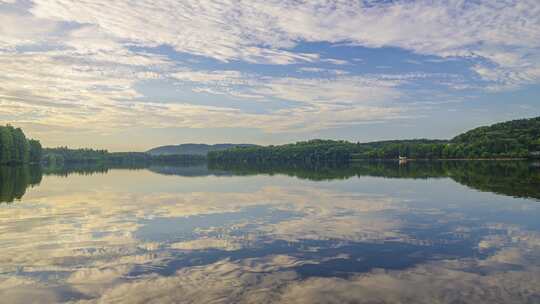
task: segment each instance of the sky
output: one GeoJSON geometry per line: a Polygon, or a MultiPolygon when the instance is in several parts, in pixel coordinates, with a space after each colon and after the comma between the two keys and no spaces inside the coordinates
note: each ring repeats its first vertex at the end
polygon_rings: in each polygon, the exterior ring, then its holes
{"type": "Polygon", "coordinates": [[[94,147],[117,151],[143,151],[159,145],[189,143],[239,143],[278,144],[316,138],[341,139],[356,141],[411,138],[450,138],[471,128],[496,122],[540,115],[540,2],[536,0],[449,0],[445,1],[379,0],[69,0],[0,0],[0,124],[10,124],[23,128],[27,136],[39,139],[44,146],[94,147]]]}

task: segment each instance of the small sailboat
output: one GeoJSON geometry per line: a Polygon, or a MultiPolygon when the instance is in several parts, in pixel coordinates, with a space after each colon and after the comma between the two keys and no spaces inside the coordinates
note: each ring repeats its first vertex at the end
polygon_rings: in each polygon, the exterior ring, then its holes
{"type": "Polygon", "coordinates": [[[404,156],[399,156],[399,164],[404,164],[408,162],[408,158],[404,156]]]}

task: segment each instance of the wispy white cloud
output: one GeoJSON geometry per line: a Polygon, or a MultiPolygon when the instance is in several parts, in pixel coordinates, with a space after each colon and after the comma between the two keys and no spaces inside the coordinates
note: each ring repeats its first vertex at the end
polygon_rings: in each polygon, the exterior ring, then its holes
{"type": "Polygon", "coordinates": [[[338,69],[329,69],[313,67],[302,67],[298,69],[299,72],[314,73],[325,73],[337,75],[342,75],[349,74],[351,73],[344,70],[338,69]]]}
{"type": "Polygon", "coordinates": [[[23,45],[36,45],[44,42],[59,29],[59,25],[57,22],[45,19],[36,18],[28,14],[18,14],[11,12],[4,12],[0,11],[0,18],[2,21],[0,24],[0,51],[4,49],[8,50],[23,45]]]}
{"type": "Polygon", "coordinates": [[[326,62],[335,65],[345,65],[349,64],[349,62],[345,60],[336,59],[332,58],[324,58],[326,59],[321,59],[322,62],[326,62]]]}
{"type": "Polygon", "coordinates": [[[313,72],[328,72],[330,77],[318,78],[274,77],[246,74],[235,71],[198,71],[186,70],[170,74],[174,79],[185,82],[189,82],[202,86],[206,85],[216,88],[221,88],[226,91],[237,89],[267,98],[273,98],[303,102],[307,104],[332,103],[366,104],[384,100],[389,100],[399,97],[400,93],[397,89],[399,85],[411,80],[426,77],[421,74],[350,76],[339,70],[327,70],[319,68],[301,68],[300,71],[313,72]]]}
{"type": "Polygon", "coordinates": [[[540,7],[535,0],[511,1],[467,1],[455,0],[435,3],[431,1],[308,1],[300,2],[288,0],[262,1],[211,0],[205,1],[136,1],[130,0],[112,1],[34,0],[30,2],[3,1],[0,10],[0,65],[3,71],[0,93],[0,120],[23,124],[45,125],[54,128],[90,125],[102,132],[131,126],[127,118],[146,116],[145,125],[151,127],[190,127],[229,126],[251,128],[264,125],[264,131],[310,130],[406,116],[405,108],[394,104],[407,94],[403,86],[425,78],[410,75],[364,74],[329,68],[328,65],[348,67],[359,60],[366,64],[365,58],[344,59],[313,51],[299,51],[295,47],[303,43],[324,42],[334,45],[364,46],[369,48],[394,47],[418,54],[434,56],[430,60],[465,58],[474,63],[472,70],[484,83],[475,85],[449,79],[437,83],[454,90],[486,88],[491,91],[514,89],[540,80],[540,7]],[[254,115],[238,108],[195,106],[188,100],[177,100],[177,104],[162,104],[159,100],[137,104],[139,97],[149,97],[135,87],[142,82],[164,79],[191,83],[191,92],[216,94],[254,102],[290,101],[299,106],[254,115]],[[302,67],[290,67],[305,77],[267,75],[242,72],[236,69],[203,71],[191,68],[193,58],[179,61],[153,49],[162,46],[170,47],[177,52],[225,62],[283,65],[303,63],[302,67]]]}
{"type": "MultiPolygon", "coordinates": [[[[44,1],[36,0],[32,11],[37,17],[86,24],[95,24],[116,37],[145,46],[170,45],[179,51],[206,56],[222,60],[242,60],[253,62],[286,63],[317,60],[317,55],[298,54],[286,50],[301,41],[345,42],[370,47],[398,47],[419,53],[445,57],[458,56],[485,58],[500,68],[517,72],[525,66],[538,66],[536,61],[528,57],[532,53],[538,53],[540,37],[540,7],[535,0],[516,1],[470,2],[457,0],[437,3],[430,1],[363,2],[359,1],[311,1],[300,4],[289,0],[240,2],[231,0],[194,2],[158,1],[102,1],[87,3],[69,0],[44,1]]],[[[343,64],[347,61],[328,58],[323,60],[337,64],[343,64]]]]}
{"type": "Polygon", "coordinates": [[[159,2],[149,1],[120,1],[116,2],[102,1],[87,3],[59,0],[61,1],[34,1],[35,5],[31,10],[34,15],[59,21],[74,22],[81,24],[94,24],[118,39],[137,45],[149,47],[167,45],[174,47],[177,51],[214,58],[221,61],[240,60],[251,62],[278,64],[287,64],[299,61],[312,61],[318,58],[317,54],[294,53],[280,48],[292,46],[292,41],[286,41],[288,37],[270,39],[261,23],[255,21],[266,17],[255,9],[247,10],[231,1],[206,1],[180,2],[167,0],[159,2]],[[271,49],[263,45],[272,45],[271,49]]]}

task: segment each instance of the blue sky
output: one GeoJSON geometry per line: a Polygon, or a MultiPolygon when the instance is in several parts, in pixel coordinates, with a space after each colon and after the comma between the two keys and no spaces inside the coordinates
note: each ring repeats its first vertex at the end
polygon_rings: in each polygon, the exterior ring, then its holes
{"type": "Polygon", "coordinates": [[[75,147],[91,146],[115,150],[144,150],[157,145],[196,142],[214,143],[223,142],[274,144],[313,138],[330,138],[363,141],[398,138],[449,138],[470,128],[499,121],[540,115],[540,3],[536,0],[506,1],[415,1],[289,0],[251,1],[216,0],[198,1],[149,0],[87,1],[63,0],[0,0],[0,110],[0,122],[23,127],[28,134],[41,140],[45,146],[67,145],[75,147]]]}

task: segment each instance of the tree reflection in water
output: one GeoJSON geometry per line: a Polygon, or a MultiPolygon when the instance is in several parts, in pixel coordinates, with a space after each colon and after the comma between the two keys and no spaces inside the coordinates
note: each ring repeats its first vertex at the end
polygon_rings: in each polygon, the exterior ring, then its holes
{"type": "Polygon", "coordinates": [[[147,169],[158,174],[184,176],[245,176],[266,174],[271,175],[281,174],[293,177],[315,181],[345,180],[354,177],[368,176],[389,178],[412,179],[449,178],[472,189],[515,197],[540,199],[540,163],[521,161],[410,161],[403,164],[396,161],[366,161],[353,163],[349,165],[299,166],[288,165],[283,167],[278,164],[261,166],[247,165],[221,165],[196,163],[192,165],[148,166],[123,166],[83,165],[54,167],[24,166],[11,167],[7,166],[0,167],[0,202],[6,202],[10,203],[23,197],[27,188],[39,185],[43,175],[68,176],[72,174],[87,175],[107,173],[111,169],[125,169],[134,170],[147,169]]]}

